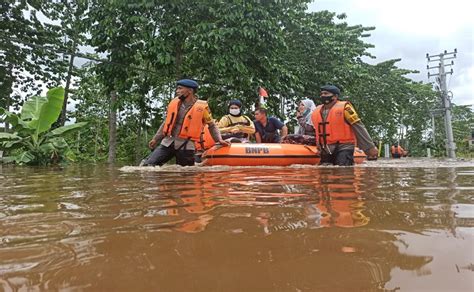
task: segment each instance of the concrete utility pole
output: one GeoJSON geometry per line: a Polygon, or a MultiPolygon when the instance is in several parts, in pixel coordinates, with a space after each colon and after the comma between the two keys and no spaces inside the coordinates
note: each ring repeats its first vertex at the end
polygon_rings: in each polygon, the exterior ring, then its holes
{"type": "Polygon", "coordinates": [[[454,73],[452,68],[451,71],[445,72],[445,66],[450,66],[454,65],[454,61],[451,61],[451,63],[446,65],[444,63],[445,60],[452,59],[456,58],[457,50],[458,49],[454,49],[454,52],[447,52],[446,50],[442,53],[435,55],[430,56],[427,52],[426,57],[429,62],[434,62],[439,61],[438,66],[431,67],[427,64],[427,70],[438,68],[438,73],[432,74],[428,71],[428,78],[433,76],[437,76],[436,81],[439,86],[440,87],[436,86],[440,92],[442,101],[442,109],[444,112],[446,135],[446,146],[447,156],[450,158],[456,158],[455,151],[456,147],[454,142],[452,126],[451,105],[451,100],[452,96],[449,96],[448,93],[446,81],[446,75],[454,73]]]}

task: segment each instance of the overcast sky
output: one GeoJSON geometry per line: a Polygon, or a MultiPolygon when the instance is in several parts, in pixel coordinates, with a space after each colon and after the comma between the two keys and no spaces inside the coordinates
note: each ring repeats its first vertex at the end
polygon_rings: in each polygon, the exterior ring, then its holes
{"type": "MultiPolygon", "coordinates": [[[[433,0],[317,0],[308,6],[310,11],[327,10],[338,14],[343,13],[347,14],[346,22],[352,25],[372,26],[377,27],[365,41],[376,46],[368,51],[377,58],[369,63],[378,63],[386,60],[399,58],[403,59],[396,64],[400,68],[418,70],[420,74],[411,74],[407,76],[417,81],[434,82],[433,76],[428,80],[426,68],[427,64],[426,53],[436,55],[445,51],[452,52],[456,47],[458,53],[453,65],[454,74],[447,76],[448,90],[453,92],[453,102],[458,105],[469,104],[474,104],[474,20],[472,2],[468,0],[453,0],[447,1],[433,0]]],[[[430,72],[435,73],[438,69],[431,69],[430,72]]],[[[432,62],[429,67],[438,65],[432,62]]],[[[448,72],[451,67],[445,67],[448,72]]]]}

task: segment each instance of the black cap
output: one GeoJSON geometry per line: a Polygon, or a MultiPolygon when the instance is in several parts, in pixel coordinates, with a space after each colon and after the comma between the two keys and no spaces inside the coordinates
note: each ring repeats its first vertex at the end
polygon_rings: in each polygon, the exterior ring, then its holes
{"type": "Polygon", "coordinates": [[[196,81],[189,79],[182,79],[178,81],[177,80],[177,85],[179,85],[190,88],[197,89],[199,85],[198,84],[196,81]]]}
{"type": "Polygon", "coordinates": [[[325,85],[320,88],[320,91],[327,91],[339,96],[340,94],[340,89],[337,87],[333,85],[325,85]]]}

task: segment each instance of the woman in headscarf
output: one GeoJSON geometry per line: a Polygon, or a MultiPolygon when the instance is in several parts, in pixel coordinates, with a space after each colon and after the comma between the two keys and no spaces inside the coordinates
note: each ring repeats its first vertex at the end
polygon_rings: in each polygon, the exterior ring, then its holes
{"type": "Polygon", "coordinates": [[[298,120],[298,126],[299,126],[298,130],[296,134],[304,135],[315,136],[315,132],[311,119],[311,114],[314,110],[316,107],[313,101],[309,99],[303,99],[300,103],[298,109],[297,115],[296,116],[298,120]]]}
{"type": "Polygon", "coordinates": [[[313,101],[309,99],[302,99],[299,104],[297,114],[296,116],[298,121],[298,128],[295,134],[288,135],[282,138],[282,143],[296,144],[315,145],[315,132],[314,128],[312,124],[311,117],[312,112],[314,111],[316,107],[313,101]]]}

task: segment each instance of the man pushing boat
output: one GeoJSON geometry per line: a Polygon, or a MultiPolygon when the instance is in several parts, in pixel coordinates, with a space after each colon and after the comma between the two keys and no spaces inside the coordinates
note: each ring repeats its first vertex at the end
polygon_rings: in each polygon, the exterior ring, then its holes
{"type": "Polygon", "coordinates": [[[231,144],[223,140],[219,131],[213,120],[207,101],[199,100],[196,94],[199,85],[195,80],[187,79],[177,80],[176,96],[169,104],[165,121],[163,122],[153,138],[149,142],[149,147],[155,151],[140,165],[147,166],[162,165],[169,161],[171,158],[176,157],[176,164],[183,166],[192,166],[195,162],[194,154],[195,150],[195,142],[199,141],[204,124],[207,124],[210,132],[214,141],[222,145],[227,146],[231,144]]]}

